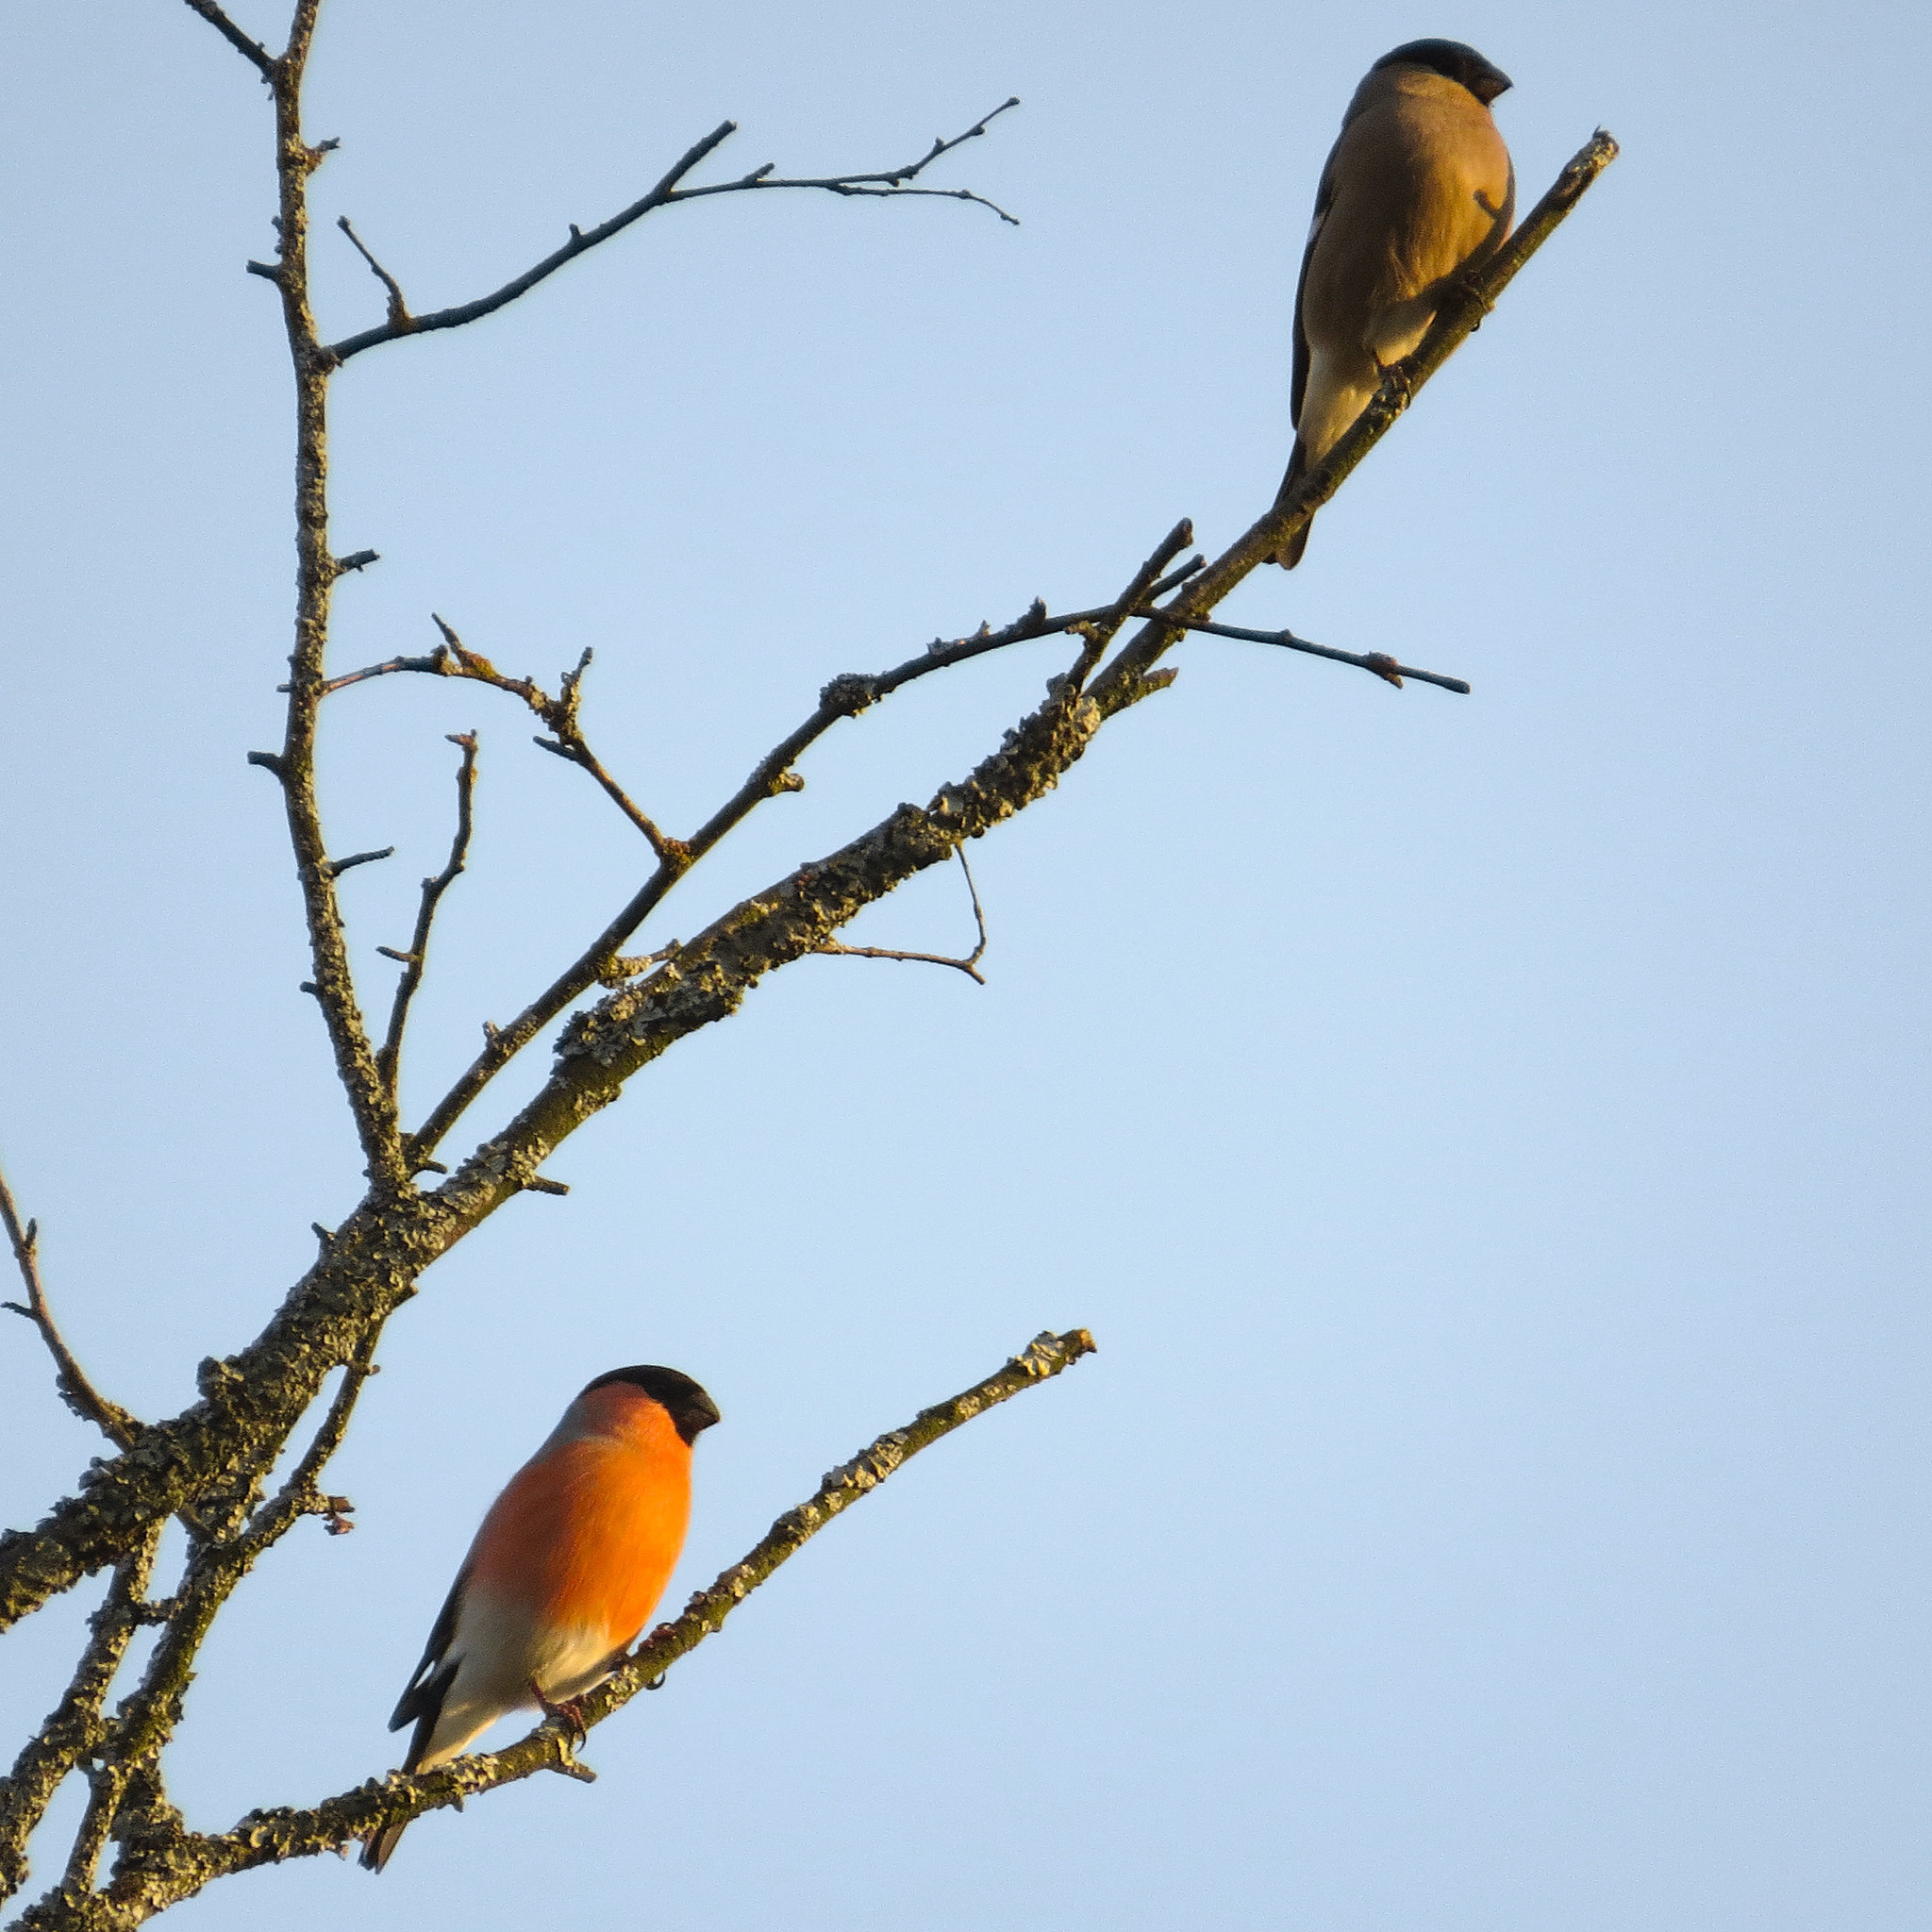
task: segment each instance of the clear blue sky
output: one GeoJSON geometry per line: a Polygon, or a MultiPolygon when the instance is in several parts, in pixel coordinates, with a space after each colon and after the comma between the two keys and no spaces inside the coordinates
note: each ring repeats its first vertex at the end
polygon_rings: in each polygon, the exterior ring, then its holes
{"type": "MultiPolygon", "coordinates": [[[[1313,182],[1358,74],[1424,32],[1476,42],[1517,79],[1497,113],[1531,200],[1599,122],[1625,154],[1316,527],[1292,577],[1272,571],[1226,614],[1463,675],[1472,698],[1226,643],[1190,645],[1173,691],[1112,726],[1059,792],[976,849],[990,974],[815,960],[644,1075],[552,1163],[569,1200],[512,1204],[395,1321],[336,1478],[359,1506],[354,1537],[292,1536],[236,1601],[192,1689],[175,1795],[193,1824],[310,1800],[388,1768],[386,1719],[477,1515],[591,1374],[635,1359],[696,1374],[727,1416],[699,1453],[698,1509],[674,1600],[735,1557],[823,1471],[1045,1327],[1087,1324],[1104,1352],[946,1443],[841,1522],[674,1676],[593,1738],[594,1788],[540,1779],[414,1829],[379,1883],[332,1859],[226,1883],[178,1924],[458,1925],[593,1915],[640,1924],[839,1931],[1283,1924],[1315,1932],[1804,1932],[1924,1922],[1927,1680],[1925,406],[1919,322],[1927,309],[1924,14],[1903,7],[327,4],[311,92],[312,135],[341,137],[315,186],[320,298],[329,328],[379,315],[378,290],[329,225],[343,210],[425,308],[459,300],[638,194],[726,115],[743,125],[714,172],[873,167],[909,158],[1009,94],[1023,108],[946,167],[1024,217],[943,203],[727,198],[655,218],[488,325],[391,347],[336,385],[337,545],[384,561],[339,594],[338,665],[430,643],[432,608],[506,666],[551,678],[591,642],[586,720],[611,762],[673,829],[687,829],[806,708],[830,674],[894,663],[935,633],[1101,599],[1182,513],[1219,549],[1267,503],[1287,454],[1288,313],[1313,182]]],[[[303,977],[296,902],[270,781],[242,761],[275,740],[289,644],[288,381],[270,290],[241,272],[272,246],[267,116],[254,75],[167,0],[17,9],[6,76],[1,1153],[72,1336],[111,1393],[144,1414],[192,1399],[192,1366],[246,1341],[346,1207],[358,1172],[303,977]]],[[[371,1006],[449,833],[443,732],[483,738],[475,863],[448,904],[408,1078],[418,1106],[635,885],[637,840],[491,693],[403,679],[336,700],[325,744],[329,831],[400,857],[344,881],[371,1006]]],[[[1039,692],[1062,652],[1042,644],[932,680],[840,729],[649,932],[683,937],[743,892],[964,771],[1039,692]]],[[[31,1518],[98,1444],[58,1407],[24,1324],[0,1332],[0,1517],[31,1518]]],[[[12,1739],[50,1706],[86,1604],[77,1596],[25,1626],[0,1674],[12,1739]]],[[[859,941],[945,948],[971,935],[957,878],[941,874],[867,917],[859,941]]]]}

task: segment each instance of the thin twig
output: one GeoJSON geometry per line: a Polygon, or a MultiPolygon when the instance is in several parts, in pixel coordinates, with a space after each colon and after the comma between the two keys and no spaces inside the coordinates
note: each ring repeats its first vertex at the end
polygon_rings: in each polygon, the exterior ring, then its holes
{"type": "Polygon", "coordinates": [[[273,79],[276,65],[275,59],[263,46],[246,35],[226,14],[215,0],[185,0],[189,8],[214,27],[258,70],[265,79],[273,79]]]}
{"type": "Polygon", "coordinates": [[[1021,220],[989,198],[974,192],[962,189],[953,190],[868,187],[830,178],[793,178],[771,176],[751,176],[739,181],[680,192],[666,198],[673,203],[746,189],[817,189],[850,197],[899,198],[919,196],[954,199],[981,206],[995,213],[1003,223],[1017,226],[1021,220]]]}
{"type": "Polygon", "coordinates": [[[816,189],[847,195],[861,194],[887,195],[896,192],[918,192],[973,201],[994,211],[1006,224],[1020,225],[1018,220],[988,199],[966,191],[908,190],[903,185],[915,179],[932,162],[969,141],[984,135],[992,119],[1022,104],[1017,96],[1010,97],[959,136],[949,139],[936,138],[931,148],[918,160],[894,170],[824,177],[777,177],[771,163],[736,181],[675,191],[668,198],[676,201],[752,189],[816,189]]]}
{"type": "Polygon", "coordinates": [[[815,189],[844,195],[939,195],[981,203],[1010,224],[1014,218],[990,201],[966,190],[938,191],[906,186],[941,156],[985,132],[991,121],[1018,104],[1017,96],[1001,105],[960,136],[937,142],[922,158],[898,169],[837,176],[806,178],[775,177],[771,164],[736,180],[690,189],[678,186],[685,176],[737,131],[737,123],[727,120],[691,146],[649,192],[596,227],[585,231],[572,224],[568,242],[490,295],[410,319],[402,327],[393,319],[331,344],[327,353],[339,364],[368,349],[398,338],[461,326],[508,306],[572,260],[596,247],[658,208],[719,194],[774,189],[815,189]]]}
{"type": "Polygon", "coordinates": [[[962,844],[957,850],[968,885],[977,929],[977,943],[972,953],[964,958],[954,958],[925,953],[848,945],[829,939],[814,949],[819,953],[832,956],[935,964],[958,969],[982,986],[986,983],[977,967],[987,951],[988,936],[985,919],[962,844]]]}
{"type": "Polygon", "coordinates": [[[1291,630],[1264,631],[1227,625],[1197,619],[1174,617],[1159,609],[1138,608],[1129,614],[1157,623],[1171,624],[1191,631],[1224,638],[1270,644],[1365,669],[1399,689],[1407,677],[1462,694],[1470,694],[1472,687],[1463,680],[1401,664],[1393,658],[1381,653],[1353,654],[1301,639],[1291,630]]]}
{"type": "Polygon", "coordinates": [[[386,948],[377,949],[403,960],[405,970],[395,989],[387,1033],[375,1058],[379,1074],[392,1096],[397,1089],[400,1052],[410,1004],[423,977],[431,928],[441,897],[463,871],[473,826],[473,807],[477,744],[475,733],[449,734],[447,741],[459,746],[462,755],[457,777],[458,816],[447,862],[441,873],[423,881],[421,903],[408,954],[397,955],[386,948]]]}
{"type": "Polygon", "coordinates": [[[317,1480],[321,1472],[340,1447],[363,1386],[379,1370],[373,1360],[377,1337],[372,1332],[356,1357],[345,1367],[342,1380],[323,1421],[295,1467],[275,1497],[263,1504],[251,1519],[244,1536],[257,1553],[272,1545],[304,1516],[321,1516],[330,1535],[341,1535],[355,1526],[346,1520],[355,1507],[346,1497],[322,1493],[317,1480]]]}
{"type": "Polygon", "coordinates": [[[380,262],[357,234],[347,215],[341,215],[337,224],[388,292],[388,325],[398,334],[409,333],[414,326],[401,286],[396,279],[380,262]]]}
{"type": "Polygon", "coordinates": [[[33,1322],[55,1361],[57,1388],[64,1403],[79,1419],[95,1424],[120,1449],[130,1449],[142,1434],[142,1424],[128,1411],[104,1397],[94,1389],[58,1330],[45,1294],[38,1265],[38,1224],[30,1220],[23,1225],[4,1173],[0,1173],[0,1212],[28,1298],[26,1305],[7,1301],[0,1306],[33,1322]]]}
{"type": "Polygon", "coordinates": [[[328,867],[331,876],[338,877],[347,871],[364,864],[383,860],[394,855],[395,846],[358,853],[341,858],[328,861],[328,867]]]}
{"type": "MultiPolygon", "coordinates": [[[[445,671],[448,657],[445,647],[439,646],[435,652],[416,657],[400,656],[325,681],[322,689],[325,696],[353,685],[383,675],[406,672],[440,675],[445,671]]],[[[278,691],[287,692],[289,686],[277,686],[278,691]]]]}
{"type": "Polygon", "coordinates": [[[917,161],[895,170],[825,177],[779,177],[770,163],[735,181],[674,191],[667,202],[690,200],[721,193],[765,189],[802,189],[825,191],[840,195],[887,198],[902,194],[920,194],[972,202],[991,209],[1007,225],[1021,225],[1019,220],[989,198],[966,190],[914,189],[906,186],[940,157],[985,133],[991,120],[1021,104],[1017,96],[1008,99],[963,134],[949,140],[936,138],[932,147],[917,161]]]}
{"type": "MultiPolygon", "coordinates": [[[[1061,633],[1135,613],[1124,609],[1121,600],[1051,617],[1044,602],[1037,598],[1021,618],[996,631],[985,623],[974,633],[951,640],[936,637],[917,655],[891,670],[877,674],[844,674],[824,688],[840,700],[831,717],[850,716],[917,678],[1014,644],[1061,633]]],[[[530,680],[505,676],[476,653],[466,653],[477,669],[465,669],[444,642],[428,654],[394,657],[327,680],[325,694],[385,675],[406,673],[471,677],[520,697],[541,716],[550,701],[530,680]]],[[[1205,559],[1197,555],[1139,592],[1145,601],[1162,596],[1205,568],[1205,559]]],[[[760,771],[770,764],[770,758],[760,761],[760,771]]],[[[449,628],[431,613],[441,628],[449,628]]]]}

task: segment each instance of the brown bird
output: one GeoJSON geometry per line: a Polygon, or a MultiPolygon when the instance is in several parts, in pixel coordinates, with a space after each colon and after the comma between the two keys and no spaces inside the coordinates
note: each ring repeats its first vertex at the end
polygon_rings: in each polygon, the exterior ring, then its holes
{"type": "MultiPolygon", "coordinates": [[[[1378,389],[1389,366],[1411,353],[1426,332],[1450,283],[1494,254],[1509,234],[1514,213],[1514,167],[1489,107],[1512,82],[1474,49],[1457,42],[1425,38],[1398,47],[1377,60],[1357,89],[1323,173],[1296,297],[1291,407],[1297,437],[1276,504],[1347,432],[1378,389]]],[[[1305,525],[1274,558],[1286,569],[1299,562],[1308,534],[1305,525]]]]}
{"type": "MultiPolygon", "coordinates": [[[[720,1411],[699,1384],[674,1369],[643,1365],[609,1371],[586,1386],[535,1456],[514,1475],[484,1518],[389,1727],[416,1726],[403,1769],[428,1770],[459,1755],[490,1724],[512,1710],[535,1707],[580,1725],[575,1701],[608,1675],[641,1631],[672,1574],[683,1543],[690,1510],[691,1451],[697,1434],[720,1421],[720,1411]]],[[[384,1826],[367,1840],[360,1863],[379,1873],[406,1826],[384,1826]]]]}

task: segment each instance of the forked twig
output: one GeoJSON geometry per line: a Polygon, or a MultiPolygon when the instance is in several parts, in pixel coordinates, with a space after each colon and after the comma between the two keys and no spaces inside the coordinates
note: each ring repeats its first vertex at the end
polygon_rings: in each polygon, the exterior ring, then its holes
{"type": "Polygon", "coordinates": [[[690,188],[680,187],[683,178],[736,132],[738,124],[727,120],[692,145],[648,193],[589,231],[572,224],[567,242],[489,295],[426,314],[410,316],[392,277],[363,249],[364,256],[390,291],[390,318],[384,325],[355,334],[328,346],[325,353],[337,365],[370,348],[398,338],[461,326],[503,308],[567,264],[661,207],[722,194],[770,190],[818,190],[844,196],[893,197],[918,195],[964,200],[990,208],[1004,222],[1017,225],[1016,218],[985,197],[966,190],[938,190],[909,186],[934,160],[984,133],[991,121],[1020,103],[1013,96],[957,138],[937,140],[923,158],[895,169],[826,177],[779,177],[771,163],[735,180],[690,188]]]}
{"type": "Polygon", "coordinates": [[[534,741],[541,747],[586,770],[648,841],[660,861],[675,861],[684,849],[681,842],[666,835],[632,799],[592,751],[582,732],[577,714],[583,676],[594,656],[587,646],[575,668],[562,674],[558,698],[552,698],[531,679],[502,675],[489,658],[468,648],[446,620],[431,613],[444,640],[434,651],[419,656],[399,656],[326,681],[324,695],[384,675],[409,673],[457,677],[478,682],[519,698],[555,735],[551,738],[537,737],[534,741]]]}
{"type": "Polygon", "coordinates": [[[347,1520],[355,1507],[346,1497],[323,1493],[317,1480],[321,1472],[340,1447],[365,1382],[379,1371],[373,1358],[377,1338],[372,1334],[355,1358],[345,1366],[343,1378],[317,1432],[277,1493],[258,1509],[244,1534],[244,1541],[258,1550],[268,1548],[304,1516],[320,1516],[330,1536],[345,1534],[355,1526],[347,1520]]]}
{"type": "Polygon", "coordinates": [[[777,177],[771,163],[735,181],[675,191],[666,198],[671,203],[716,194],[759,189],[798,189],[820,190],[845,196],[891,197],[901,194],[917,194],[967,201],[988,208],[1008,225],[1020,225],[1018,219],[986,197],[967,190],[913,189],[906,186],[940,157],[984,134],[992,119],[1021,104],[1018,96],[1010,97],[958,137],[935,139],[932,146],[919,160],[892,170],[825,177],[777,177]]]}
{"type": "Polygon", "coordinates": [[[676,863],[689,858],[681,842],[667,836],[631,798],[592,751],[582,732],[578,717],[583,677],[593,659],[592,648],[586,646],[575,668],[561,675],[558,697],[552,699],[529,678],[510,677],[497,671],[489,659],[467,648],[451,626],[436,613],[431,615],[442,635],[445,654],[437,668],[442,675],[469,678],[519,697],[554,735],[550,738],[538,737],[533,741],[541,748],[585,769],[651,846],[660,863],[676,863]]]}
{"type": "Polygon", "coordinates": [[[850,945],[832,940],[825,941],[813,950],[821,954],[841,957],[929,963],[959,970],[980,986],[986,983],[977,967],[988,947],[988,934],[982,908],[962,844],[956,849],[967,881],[977,929],[977,942],[971,955],[959,958],[927,953],[850,945]]]}
{"type": "MultiPolygon", "coordinates": [[[[1016,642],[1091,625],[1107,639],[1117,633],[1127,613],[1123,600],[1055,619],[1038,598],[1023,617],[997,633],[985,625],[973,636],[949,642],[936,638],[924,652],[882,675],[845,674],[823,687],[817,709],[758,761],[739,790],[652,874],[584,952],[508,1025],[489,1029],[483,1050],[409,1139],[410,1151],[420,1165],[498,1072],[576,997],[606,975],[624,945],[683,874],[767,799],[800,788],[792,762],[842,718],[857,716],[883,697],[922,676],[1016,642]]],[[[1170,571],[1174,559],[1192,540],[1192,525],[1184,518],[1162,541],[1133,579],[1136,596],[1156,596],[1190,579],[1203,565],[1198,557],[1170,571]]],[[[525,680],[505,680],[505,689],[519,690],[525,680]]],[[[359,675],[379,675],[389,667],[377,666],[359,675]]],[[[395,659],[397,669],[414,666],[395,659]]]]}

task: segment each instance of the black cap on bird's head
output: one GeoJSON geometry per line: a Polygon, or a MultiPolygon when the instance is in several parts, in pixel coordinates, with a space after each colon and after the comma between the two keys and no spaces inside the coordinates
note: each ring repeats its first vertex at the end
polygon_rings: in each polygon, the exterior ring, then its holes
{"type": "Polygon", "coordinates": [[[1422,66],[1463,86],[1481,102],[1488,106],[1513,85],[1508,77],[1469,44],[1443,39],[1423,39],[1400,45],[1374,63],[1373,72],[1397,65],[1422,66]]]}
{"type": "Polygon", "coordinates": [[[691,1377],[675,1370],[655,1365],[637,1365],[612,1370],[593,1379],[580,1393],[587,1395],[599,1389],[618,1383],[634,1386],[665,1408],[685,1443],[691,1444],[699,1432],[722,1421],[722,1413],[703,1387],[691,1377]]]}

